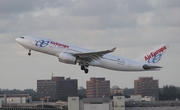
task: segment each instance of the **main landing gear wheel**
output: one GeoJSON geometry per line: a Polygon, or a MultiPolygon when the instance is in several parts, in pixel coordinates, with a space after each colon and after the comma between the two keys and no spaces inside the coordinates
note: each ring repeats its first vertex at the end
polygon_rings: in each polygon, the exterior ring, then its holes
{"type": "Polygon", "coordinates": [[[31,51],[30,49],[28,55],[30,56],[31,55],[31,51]]]}
{"type": "Polygon", "coordinates": [[[86,69],[83,71],[87,74],[89,70],[87,69],[86,69]]]}
{"type": "Polygon", "coordinates": [[[89,70],[86,68],[89,66],[81,65],[81,70],[85,70],[83,71],[87,74],[89,70]]]}
{"type": "Polygon", "coordinates": [[[81,70],[85,70],[85,66],[83,64],[81,67],[81,70]]]}

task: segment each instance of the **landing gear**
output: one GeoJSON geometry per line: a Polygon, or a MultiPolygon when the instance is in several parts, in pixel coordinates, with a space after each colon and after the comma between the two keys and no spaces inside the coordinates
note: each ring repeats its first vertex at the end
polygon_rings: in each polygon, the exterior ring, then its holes
{"type": "Polygon", "coordinates": [[[87,69],[89,65],[81,65],[81,70],[85,70],[83,71],[87,74],[89,70],[87,69]]]}
{"type": "Polygon", "coordinates": [[[89,70],[87,69],[86,69],[83,71],[87,74],[89,70]]]}
{"type": "Polygon", "coordinates": [[[28,55],[30,56],[31,55],[31,51],[30,49],[28,55]]]}
{"type": "Polygon", "coordinates": [[[85,70],[85,66],[83,64],[81,67],[81,70],[85,70]]]}

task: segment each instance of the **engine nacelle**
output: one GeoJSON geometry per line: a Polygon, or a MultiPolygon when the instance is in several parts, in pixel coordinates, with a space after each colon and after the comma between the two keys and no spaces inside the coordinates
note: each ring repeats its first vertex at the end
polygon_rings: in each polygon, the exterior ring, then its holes
{"type": "Polygon", "coordinates": [[[71,64],[76,64],[76,57],[75,57],[68,53],[61,52],[59,55],[59,61],[64,63],[71,64]]]}

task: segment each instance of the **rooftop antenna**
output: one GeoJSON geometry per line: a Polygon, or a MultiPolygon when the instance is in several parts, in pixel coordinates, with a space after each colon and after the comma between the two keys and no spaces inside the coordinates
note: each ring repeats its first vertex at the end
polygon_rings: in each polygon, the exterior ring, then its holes
{"type": "Polygon", "coordinates": [[[53,78],[53,74],[52,72],[52,76],[53,78]]]}

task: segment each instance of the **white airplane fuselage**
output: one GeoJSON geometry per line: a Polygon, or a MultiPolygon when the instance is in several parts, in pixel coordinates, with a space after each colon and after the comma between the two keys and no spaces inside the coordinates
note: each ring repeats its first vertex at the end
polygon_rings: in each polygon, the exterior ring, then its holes
{"type": "MultiPolygon", "coordinates": [[[[108,54],[104,54],[102,57],[98,57],[96,58],[96,53],[92,55],[91,56],[91,52],[96,52],[91,50],[90,50],[71,45],[58,42],[51,40],[38,37],[28,36],[23,36],[19,38],[16,38],[16,41],[25,48],[29,50],[31,53],[31,50],[55,56],[59,58],[59,61],[65,63],[70,64],[74,64],[79,63],[81,65],[89,65],[86,67],[91,66],[95,66],[113,70],[122,71],[140,71],[155,70],[159,70],[159,68],[153,68],[147,69],[142,66],[147,65],[152,65],[152,64],[144,62],[140,62],[135,60],[132,60],[108,54]],[[83,53],[87,56],[85,57],[81,56],[79,59],[76,57],[77,58],[75,63],[73,62],[74,60],[73,55],[76,54],[80,54],[83,53]],[[72,62],[67,61],[63,60],[67,57],[69,61],[69,59],[72,59],[72,62]],[[66,56],[62,58],[64,59],[61,59],[61,54],[64,56],[64,55],[66,56]],[[88,58],[92,58],[89,62],[88,59],[88,58]],[[94,59],[95,56],[96,59],[94,59]],[[85,54],[88,53],[87,55],[85,54]],[[72,58],[70,57],[73,56],[72,58]]],[[[156,60],[151,60],[153,61],[157,60],[155,59],[156,60]]],[[[159,51],[158,55],[160,53],[159,51]]],[[[160,57],[159,61],[161,59],[160,57]]],[[[150,57],[149,60],[151,59],[150,57]]]]}

